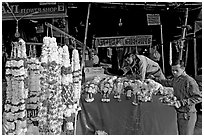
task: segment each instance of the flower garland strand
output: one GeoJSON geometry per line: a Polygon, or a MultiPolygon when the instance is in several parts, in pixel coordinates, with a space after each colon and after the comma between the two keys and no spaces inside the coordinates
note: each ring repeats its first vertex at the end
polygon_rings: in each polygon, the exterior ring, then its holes
{"type": "Polygon", "coordinates": [[[63,106],[61,93],[62,93],[61,81],[62,81],[61,75],[61,71],[62,57],[63,50],[62,48],[58,48],[56,40],[56,38],[52,37],[53,38],[48,37],[44,37],[43,42],[44,42],[42,50],[41,63],[41,93],[39,103],[39,129],[41,134],[52,135],[57,135],[61,134],[61,127],[63,123],[63,111],[64,107],[63,106]]]}
{"type": "Polygon", "coordinates": [[[11,57],[6,63],[6,76],[7,84],[6,95],[5,110],[3,113],[3,126],[4,134],[9,135],[25,135],[27,130],[27,125],[26,121],[27,117],[26,108],[26,102],[28,94],[28,87],[27,80],[28,74],[27,76],[26,57],[26,49],[25,42],[23,39],[19,39],[19,41],[17,42],[13,42],[12,45],[11,57]]]}
{"type": "Polygon", "coordinates": [[[48,59],[49,72],[48,79],[49,88],[48,86],[49,93],[48,100],[48,111],[49,135],[60,135],[62,131],[61,132],[61,127],[63,123],[63,108],[61,94],[62,91],[61,86],[61,64],[62,60],[61,55],[63,50],[60,48],[58,49],[56,38],[52,37],[51,39],[50,37],[50,46],[49,44],[50,51],[50,55],[48,59]]]}
{"type": "Polygon", "coordinates": [[[73,87],[74,97],[73,99],[74,103],[75,117],[74,121],[74,125],[71,124],[73,123],[69,123],[72,125],[70,125],[71,127],[74,126],[74,134],[76,134],[76,123],[78,111],[80,110],[79,104],[79,100],[81,95],[81,91],[82,73],[80,63],[78,50],[76,49],[75,48],[72,52],[72,62],[73,78],[73,85],[74,83],[73,87]]]}
{"type": "Polygon", "coordinates": [[[73,128],[74,112],[75,114],[73,107],[74,104],[73,99],[74,96],[73,91],[73,85],[72,68],[70,63],[70,59],[68,47],[69,46],[65,45],[63,47],[63,53],[62,58],[63,56],[62,65],[62,90],[63,104],[65,108],[64,111],[64,122],[65,124],[63,126],[64,134],[73,135],[73,128]]]}
{"type": "Polygon", "coordinates": [[[38,116],[39,120],[38,123],[39,131],[41,135],[47,135],[48,133],[48,107],[47,109],[48,101],[48,96],[47,98],[48,92],[48,81],[47,83],[49,69],[48,68],[48,62],[49,50],[50,38],[48,37],[44,37],[43,40],[42,51],[40,61],[41,59],[40,74],[40,89],[41,89],[39,93],[38,112],[38,116]]]}
{"type": "Polygon", "coordinates": [[[38,107],[39,95],[38,95],[40,91],[40,63],[38,58],[36,58],[35,50],[35,46],[34,45],[30,45],[30,54],[32,54],[33,55],[28,55],[31,57],[27,59],[28,68],[29,88],[27,104],[26,108],[27,110],[27,117],[28,115],[27,123],[30,124],[34,124],[36,127],[38,124],[38,107]],[[32,51],[32,47],[34,48],[32,51]]]}

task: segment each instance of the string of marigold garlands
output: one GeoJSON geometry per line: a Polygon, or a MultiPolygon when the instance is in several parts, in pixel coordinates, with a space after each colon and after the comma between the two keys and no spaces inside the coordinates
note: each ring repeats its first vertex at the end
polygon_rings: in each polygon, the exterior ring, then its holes
{"type": "Polygon", "coordinates": [[[27,124],[31,126],[38,126],[38,101],[39,95],[38,95],[40,91],[40,64],[39,60],[36,56],[36,50],[35,45],[30,45],[29,50],[29,55],[27,59],[28,69],[28,84],[29,88],[28,93],[28,98],[26,107],[27,111],[27,124]]]}
{"type": "Polygon", "coordinates": [[[3,134],[10,135],[25,135],[25,134],[27,130],[26,118],[27,120],[26,111],[26,103],[28,92],[27,76],[26,57],[26,49],[25,42],[22,38],[17,42],[13,42],[12,45],[11,57],[10,58],[6,63],[6,78],[7,84],[6,93],[5,110],[3,113],[3,134]]]}
{"type": "Polygon", "coordinates": [[[75,111],[75,115],[74,124],[73,126],[71,122],[69,126],[71,127],[74,126],[74,131],[76,131],[76,126],[77,114],[80,109],[79,105],[79,101],[81,94],[81,88],[82,76],[81,65],[80,67],[79,53],[77,49],[74,49],[72,52],[72,62],[73,78],[73,90],[74,96],[73,101],[74,99],[74,104],[73,108],[75,111]]]}

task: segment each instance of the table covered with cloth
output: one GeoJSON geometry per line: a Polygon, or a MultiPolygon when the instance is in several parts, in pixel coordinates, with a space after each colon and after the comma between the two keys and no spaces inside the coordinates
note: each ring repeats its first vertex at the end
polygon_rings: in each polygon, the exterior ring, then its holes
{"type": "Polygon", "coordinates": [[[113,95],[110,95],[111,102],[107,103],[101,102],[101,94],[98,93],[93,95],[95,99],[92,103],[88,103],[84,100],[85,96],[82,95],[81,100],[81,111],[79,112],[77,124],[77,134],[82,135],[90,135],[94,134],[98,131],[102,131],[110,135],[168,135],[173,135],[177,134],[177,125],[176,112],[174,108],[166,105],[160,102],[158,98],[162,96],[153,96],[153,100],[150,102],[142,102],[136,106],[132,104],[133,99],[127,100],[125,95],[121,96],[122,101],[118,102],[117,100],[113,98],[113,95]]]}

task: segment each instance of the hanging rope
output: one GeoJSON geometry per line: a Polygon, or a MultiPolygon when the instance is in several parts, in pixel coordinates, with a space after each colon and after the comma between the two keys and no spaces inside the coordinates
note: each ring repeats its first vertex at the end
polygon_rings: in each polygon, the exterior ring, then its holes
{"type": "Polygon", "coordinates": [[[47,26],[47,36],[48,38],[48,33],[49,29],[47,26]]]}
{"type": "Polygon", "coordinates": [[[29,52],[28,57],[31,57],[32,51],[32,47],[33,46],[29,45],[29,52]]]}
{"type": "Polygon", "coordinates": [[[51,25],[51,37],[53,37],[53,30],[51,25]]]}

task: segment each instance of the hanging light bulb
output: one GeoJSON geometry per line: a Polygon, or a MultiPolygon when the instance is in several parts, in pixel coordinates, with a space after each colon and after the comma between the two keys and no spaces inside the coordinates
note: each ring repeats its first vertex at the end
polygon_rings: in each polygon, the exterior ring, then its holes
{"type": "Polygon", "coordinates": [[[18,28],[18,20],[16,20],[16,29],[15,36],[16,38],[20,37],[20,34],[18,28]]]}
{"type": "Polygon", "coordinates": [[[119,24],[118,24],[120,28],[123,24],[122,21],[122,20],[120,17],[119,24]]]}

